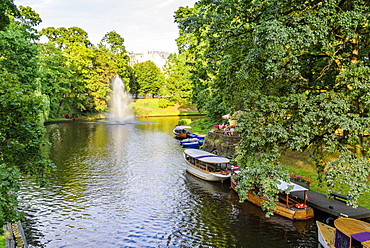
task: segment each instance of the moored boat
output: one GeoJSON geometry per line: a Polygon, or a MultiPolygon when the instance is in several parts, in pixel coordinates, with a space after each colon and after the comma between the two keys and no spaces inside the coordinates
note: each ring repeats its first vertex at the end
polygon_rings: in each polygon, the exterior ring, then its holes
{"type": "MultiPolygon", "coordinates": [[[[280,180],[280,185],[277,186],[281,191],[278,195],[278,200],[276,203],[276,208],[273,212],[278,215],[291,220],[306,220],[310,219],[314,217],[314,213],[313,208],[307,205],[306,199],[307,189],[301,186],[294,183],[288,183],[280,180]],[[296,197],[290,194],[284,193],[288,188],[292,187],[293,188],[289,191],[292,192],[304,191],[305,196],[303,201],[296,197]]],[[[247,192],[247,200],[253,204],[262,207],[262,202],[266,201],[266,198],[258,195],[258,191],[257,189],[253,192],[247,192]]],[[[236,176],[239,172],[238,170],[233,170],[233,174],[231,177],[231,188],[236,191],[236,186],[238,185],[239,181],[236,176]]]]}
{"type": "Polygon", "coordinates": [[[187,138],[182,140],[181,139],[180,144],[194,142],[196,142],[200,140],[197,138],[187,138]]]}
{"type": "Polygon", "coordinates": [[[188,134],[188,137],[193,138],[201,139],[205,139],[206,135],[202,135],[196,134],[190,133],[192,134],[188,134]]]}
{"type": "Polygon", "coordinates": [[[177,138],[184,139],[188,137],[191,133],[188,129],[192,128],[189,126],[176,126],[173,130],[173,132],[176,137],[177,138]]]}
{"type": "Polygon", "coordinates": [[[191,174],[197,177],[207,181],[222,182],[230,178],[231,174],[229,170],[229,164],[230,160],[202,150],[192,149],[185,149],[183,154],[186,164],[186,170],[191,174]]]}
{"type": "Polygon", "coordinates": [[[332,227],[319,221],[316,222],[318,229],[318,239],[321,246],[325,248],[334,248],[338,247],[343,248],[349,248],[353,247],[358,248],[370,248],[370,223],[350,218],[339,218],[334,221],[334,227],[332,227]]]}
{"type": "Polygon", "coordinates": [[[183,148],[199,148],[202,144],[203,146],[203,142],[201,141],[196,141],[192,142],[188,142],[182,143],[181,144],[183,148]]]}

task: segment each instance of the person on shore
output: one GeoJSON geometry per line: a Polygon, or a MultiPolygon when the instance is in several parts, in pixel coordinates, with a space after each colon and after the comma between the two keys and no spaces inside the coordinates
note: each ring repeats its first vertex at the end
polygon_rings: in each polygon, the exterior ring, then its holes
{"type": "Polygon", "coordinates": [[[225,126],[224,131],[225,136],[226,135],[230,135],[230,128],[227,126],[225,126]]]}
{"type": "Polygon", "coordinates": [[[230,136],[233,136],[235,130],[234,126],[231,126],[230,129],[230,136]]]}

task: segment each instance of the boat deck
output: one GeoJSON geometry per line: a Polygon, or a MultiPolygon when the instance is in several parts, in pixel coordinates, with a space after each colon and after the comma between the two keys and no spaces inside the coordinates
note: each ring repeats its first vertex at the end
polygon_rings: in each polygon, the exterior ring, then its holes
{"type": "MultiPolygon", "coordinates": [[[[328,213],[338,217],[339,216],[345,216],[350,218],[359,219],[363,219],[370,218],[370,209],[365,208],[361,207],[354,208],[351,206],[347,206],[345,202],[338,200],[330,199],[325,195],[314,191],[308,190],[307,194],[310,200],[307,204],[316,209],[318,209],[324,212],[328,213]],[[330,211],[330,205],[333,208],[330,211]]],[[[303,200],[304,196],[303,192],[294,192],[290,194],[292,194],[303,200]]]]}
{"type": "Polygon", "coordinates": [[[326,247],[335,247],[334,241],[335,239],[335,228],[325,224],[318,221],[316,221],[316,223],[320,233],[319,234],[319,239],[320,243],[323,242],[325,242],[326,243],[326,247]],[[321,238],[320,236],[321,233],[321,238]]]}

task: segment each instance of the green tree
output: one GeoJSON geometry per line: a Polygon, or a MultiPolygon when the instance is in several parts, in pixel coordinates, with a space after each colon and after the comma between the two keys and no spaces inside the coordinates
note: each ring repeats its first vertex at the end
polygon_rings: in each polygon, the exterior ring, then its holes
{"type": "Polygon", "coordinates": [[[133,81],[132,69],[128,63],[130,59],[127,53],[126,49],[124,45],[124,38],[120,36],[117,32],[113,31],[109,31],[103,38],[100,44],[99,43],[100,48],[105,48],[111,59],[114,64],[116,73],[120,76],[123,81],[124,81],[126,90],[134,94],[136,87],[133,81]]]}
{"type": "Polygon", "coordinates": [[[150,94],[154,95],[158,93],[160,88],[163,83],[164,78],[163,74],[153,61],[147,61],[145,62],[139,63],[134,65],[133,67],[135,78],[138,84],[139,84],[139,88],[138,92],[140,95],[144,95],[146,96],[150,94]]]}
{"type": "Polygon", "coordinates": [[[71,81],[71,92],[68,96],[68,102],[71,106],[64,106],[65,109],[70,109],[79,113],[88,112],[103,111],[107,109],[107,96],[110,90],[109,87],[110,78],[117,73],[112,57],[103,46],[99,48],[94,47],[88,39],[88,34],[82,29],[77,27],[63,28],[65,27],[58,28],[50,27],[42,30],[40,33],[49,39],[48,43],[60,49],[68,59],[69,69],[73,75],[73,81],[71,81]]]}
{"type": "MultiPolygon", "coordinates": [[[[29,33],[28,30],[31,26],[27,25],[33,21],[23,16],[18,20],[13,20],[10,16],[10,24],[6,27],[4,31],[0,31],[0,113],[1,117],[0,122],[0,218],[0,225],[18,220],[21,215],[16,209],[18,203],[16,194],[20,186],[18,178],[22,175],[28,175],[34,177],[38,183],[45,183],[44,175],[50,170],[52,164],[48,161],[45,153],[48,143],[44,137],[45,129],[43,125],[43,115],[45,108],[44,99],[40,92],[39,84],[37,80],[38,74],[38,62],[37,57],[38,51],[37,44],[32,42],[35,38],[34,33],[29,33]]],[[[27,9],[28,13],[31,13],[31,9],[27,9]]]]}
{"type": "Polygon", "coordinates": [[[107,102],[110,89],[110,81],[113,76],[117,74],[116,64],[113,58],[111,58],[109,53],[103,48],[94,48],[93,53],[91,59],[91,65],[89,66],[88,77],[86,77],[86,85],[88,90],[87,92],[90,97],[93,104],[88,110],[91,111],[103,111],[107,110],[108,106],[107,102]]]}
{"type": "Polygon", "coordinates": [[[133,96],[137,97],[137,96],[139,93],[139,88],[140,88],[139,84],[136,79],[134,73],[133,67],[132,67],[128,65],[127,68],[127,70],[125,70],[125,73],[128,73],[123,75],[126,75],[123,77],[127,79],[125,80],[128,80],[128,87],[125,89],[129,89],[129,91],[133,96]]]}
{"type": "Polygon", "coordinates": [[[179,25],[179,36],[177,42],[180,53],[186,57],[188,62],[187,63],[191,69],[191,79],[193,83],[192,96],[192,101],[197,104],[198,109],[208,112],[208,117],[213,120],[218,119],[230,111],[230,105],[233,105],[227,101],[228,97],[233,96],[240,93],[240,91],[229,94],[225,94],[228,89],[227,84],[221,82],[222,87],[217,88],[218,77],[216,76],[219,70],[219,61],[213,61],[209,65],[210,59],[210,37],[208,36],[210,24],[205,21],[198,22],[198,16],[201,16],[204,10],[200,4],[195,4],[194,8],[180,7],[175,14],[175,20],[179,25]]]}
{"type": "Polygon", "coordinates": [[[164,86],[161,87],[161,95],[168,96],[171,100],[175,100],[178,103],[189,101],[191,94],[192,86],[193,88],[192,82],[190,79],[191,74],[190,71],[190,67],[187,63],[186,56],[182,55],[171,54],[168,59],[168,61],[165,66],[165,74],[166,74],[164,86]]]}
{"type": "Polygon", "coordinates": [[[0,0],[0,31],[3,31],[10,23],[10,17],[8,16],[19,16],[19,12],[13,1],[14,0],[0,0]]]}
{"type": "Polygon", "coordinates": [[[92,64],[91,59],[93,53],[90,47],[92,46],[85,31],[77,27],[66,28],[62,27],[60,28],[48,27],[40,31],[40,35],[45,35],[48,39],[48,44],[60,49],[68,60],[67,63],[70,70],[73,76],[73,81],[71,81],[71,92],[68,97],[64,102],[64,109],[79,113],[89,108],[92,104],[89,100],[91,99],[87,93],[86,81],[85,80],[89,71],[89,66],[92,64]]]}
{"type": "Polygon", "coordinates": [[[347,194],[351,199],[348,203],[356,206],[359,195],[369,191],[368,179],[370,168],[368,156],[369,140],[363,137],[369,130],[369,59],[369,29],[368,16],[369,2],[364,0],[294,1],[289,0],[275,1],[260,0],[256,1],[244,1],[228,0],[212,1],[204,0],[198,2],[194,9],[177,19],[182,31],[182,37],[197,37],[197,45],[187,47],[193,55],[200,51],[199,44],[209,44],[196,67],[206,71],[214,76],[210,90],[222,92],[222,97],[227,107],[233,110],[243,109],[244,113],[238,129],[243,135],[238,148],[238,162],[249,169],[242,169],[242,180],[238,189],[242,197],[244,192],[254,187],[261,188],[260,194],[267,195],[269,200],[263,207],[268,210],[274,207],[277,178],[289,180],[279,164],[279,158],[286,148],[301,151],[308,150],[316,163],[320,181],[328,185],[330,191],[334,190],[347,194]],[[339,152],[340,156],[332,161],[326,163],[324,156],[339,152]],[[337,136],[338,130],[342,130],[343,135],[337,136]]]}
{"type": "Polygon", "coordinates": [[[68,64],[68,59],[64,53],[58,48],[51,45],[45,44],[41,44],[39,47],[40,52],[39,56],[40,62],[40,73],[41,91],[47,98],[50,106],[50,110],[49,117],[54,118],[60,117],[61,114],[66,113],[71,113],[71,107],[73,99],[71,99],[72,91],[72,85],[74,81],[72,71],[68,64]]]}

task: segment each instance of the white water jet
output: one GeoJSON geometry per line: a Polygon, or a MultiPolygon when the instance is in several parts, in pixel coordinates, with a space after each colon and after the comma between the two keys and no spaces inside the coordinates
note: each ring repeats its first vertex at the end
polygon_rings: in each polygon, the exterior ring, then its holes
{"type": "Polygon", "coordinates": [[[135,117],[133,113],[132,107],[129,105],[132,101],[130,94],[126,92],[125,88],[124,83],[121,78],[117,74],[112,80],[112,91],[110,95],[109,106],[109,122],[116,122],[124,124],[134,121],[135,117]]]}

